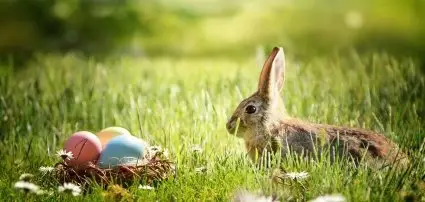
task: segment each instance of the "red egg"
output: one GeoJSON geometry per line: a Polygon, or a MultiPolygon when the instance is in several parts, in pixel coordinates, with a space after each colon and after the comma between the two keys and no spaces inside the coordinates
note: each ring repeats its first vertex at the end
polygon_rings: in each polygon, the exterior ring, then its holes
{"type": "Polygon", "coordinates": [[[73,158],[67,161],[68,164],[72,166],[85,166],[91,162],[96,163],[100,155],[102,148],[101,143],[98,137],[92,133],[87,131],[80,131],[73,134],[65,143],[64,149],[68,152],[72,152],[73,158]]]}

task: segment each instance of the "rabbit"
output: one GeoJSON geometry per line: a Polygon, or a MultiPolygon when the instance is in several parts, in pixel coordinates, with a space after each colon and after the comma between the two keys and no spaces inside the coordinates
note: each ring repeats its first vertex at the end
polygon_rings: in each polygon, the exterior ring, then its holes
{"type": "Polygon", "coordinates": [[[262,157],[267,152],[280,153],[281,157],[285,157],[290,152],[306,157],[313,157],[313,154],[320,154],[325,148],[329,148],[329,154],[331,154],[331,161],[334,161],[336,156],[347,157],[357,165],[364,159],[371,164],[388,165],[395,162],[406,165],[409,162],[406,155],[399,149],[397,145],[383,135],[376,132],[355,128],[350,128],[330,125],[310,123],[288,116],[285,109],[283,102],[279,94],[284,84],[285,74],[285,56],[282,48],[275,47],[264,64],[260,76],[257,91],[249,97],[243,100],[236,109],[228,121],[226,127],[228,132],[244,139],[246,149],[249,157],[255,162],[260,163],[262,157]]]}

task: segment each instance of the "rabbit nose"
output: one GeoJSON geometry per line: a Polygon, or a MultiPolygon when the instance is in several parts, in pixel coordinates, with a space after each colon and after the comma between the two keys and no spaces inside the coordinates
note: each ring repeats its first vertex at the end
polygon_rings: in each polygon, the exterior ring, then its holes
{"type": "Polygon", "coordinates": [[[235,116],[232,116],[229,120],[226,125],[227,130],[229,131],[233,130],[235,126],[235,122],[236,118],[235,116]]]}

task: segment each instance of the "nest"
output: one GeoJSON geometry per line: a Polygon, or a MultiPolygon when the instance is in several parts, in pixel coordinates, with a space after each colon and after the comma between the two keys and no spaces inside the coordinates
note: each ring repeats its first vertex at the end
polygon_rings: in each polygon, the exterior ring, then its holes
{"type": "Polygon", "coordinates": [[[135,181],[141,181],[143,184],[152,185],[162,181],[174,175],[175,173],[175,165],[162,153],[158,152],[152,155],[147,155],[141,162],[134,165],[120,165],[116,167],[103,169],[96,164],[91,163],[83,168],[74,167],[69,165],[64,161],[57,163],[55,167],[55,173],[60,183],[76,183],[83,186],[93,182],[95,182],[106,187],[110,184],[119,184],[125,187],[132,184],[135,181]]]}

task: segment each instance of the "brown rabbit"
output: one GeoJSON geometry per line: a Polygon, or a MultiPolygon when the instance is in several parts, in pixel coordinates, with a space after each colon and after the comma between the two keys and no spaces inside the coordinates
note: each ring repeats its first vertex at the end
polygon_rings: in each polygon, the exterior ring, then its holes
{"type": "Polygon", "coordinates": [[[282,49],[275,47],[270,55],[264,65],[259,79],[258,90],[252,95],[241,102],[231,117],[226,125],[228,132],[236,135],[244,139],[246,148],[251,159],[255,161],[267,152],[280,152],[283,158],[290,151],[299,155],[310,156],[313,154],[319,154],[323,149],[328,148],[332,159],[337,155],[351,158],[357,164],[363,159],[375,165],[380,165],[397,162],[404,164],[408,163],[406,155],[401,152],[395,144],[384,136],[378,133],[361,129],[309,123],[296,119],[287,116],[282,100],[279,95],[284,83],[285,63],[284,53],[282,49]]]}

